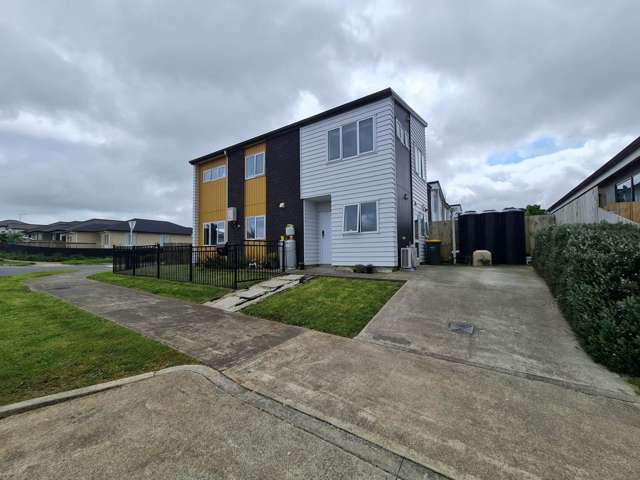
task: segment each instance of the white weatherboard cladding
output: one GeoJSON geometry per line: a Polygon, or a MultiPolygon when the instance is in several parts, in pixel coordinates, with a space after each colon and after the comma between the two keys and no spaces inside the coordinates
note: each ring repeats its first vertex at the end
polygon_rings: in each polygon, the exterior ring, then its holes
{"type": "MultiPolygon", "coordinates": [[[[416,162],[414,146],[420,149],[426,159],[426,145],[425,128],[423,124],[412,115],[410,117],[410,132],[412,144],[411,152],[412,174],[412,190],[413,202],[414,220],[416,214],[420,212],[424,214],[426,222],[428,212],[424,209],[428,207],[428,192],[426,180],[419,177],[416,172],[416,162]]],[[[422,260],[424,258],[425,250],[424,237],[421,236],[419,243],[419,255],[422,260]]],[[[426,172],[428,168],[425,168],[425,179],[426,177],[426,172]]]]}
{"type": "MultiPolygon", "coordinates": [[[[337,265],[372,264],[380,266],[397,266],[397,238],[395,182],[395,151],[393,99],[387,98],[300,128],[301,198],[306,199],[331,196],[332,246],[332,264],[337,265]],[[375,141],[374,151],[352,158],[328,162],[327,141],[328,131],[342,125],[370,117],[374,117],[375,141]],[[378,233],[342,233],[343,205],[367,201],[378,201],[378,233]]],[[[305,215],[305,263],[317,263],[317,253],[312,249],[307,257],[307,232],[312,220],[305,215]]],[[[304,209],[311,216],[312,206],[304,209]]]]}

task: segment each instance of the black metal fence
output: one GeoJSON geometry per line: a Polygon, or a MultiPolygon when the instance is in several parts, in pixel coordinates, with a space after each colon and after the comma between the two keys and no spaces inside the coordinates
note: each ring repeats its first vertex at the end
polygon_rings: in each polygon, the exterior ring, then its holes
{"type": "Polygon", "coordinates": [[[240,244],[227,244],[223,246],[165,246],[155,245],[149,246],[113,247],[113,272],[126,275],[152,277],[167,280],[196,283],[236,289],[244,285],[268,279],[285,270],[285,257],[284,242],[250,241],[240,244]]]}

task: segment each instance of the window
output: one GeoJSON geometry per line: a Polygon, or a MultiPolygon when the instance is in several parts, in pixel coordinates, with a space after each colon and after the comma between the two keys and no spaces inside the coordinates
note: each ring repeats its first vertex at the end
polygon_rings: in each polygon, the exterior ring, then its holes
{"type": "Polygon", "coordinates": [[[640,202],[640,172],[633,177],[633,193],[634,201],[639,202],[640,202]]]}
{"type": "Polygon", "coordinates": [[[405,130],[404,133],[404,144],[408,149],[410,146],[410,137],[408,131],[405,130]]]}
{"type": "Polygon", "coordinates": [[[633,201],[632,179],[629,178],[617,184],[616,185],[616,193],[615,191],[616,198],[616,202],[629,202],[633,201]]]}
{"type": "Polygon", "coordinates": [[[203,224],[203,245],[211,245],[224,244],[226,240],[225,237],[225,221],[216,221],[203,224]]]}
{"type": "Polygon", "coordinates": [[[245,173],[245,178],[248,179],[263,175],[264,175],[265,153],[261,152],[256,154],[245,157],[245,162],[246,166],[245,173]]]}
{"type": "Polygon", "coordinates": [[[343,232],[358,232],[359,230],[358,220],[359,216],[359,207],[358,203],[353,205],[346,205],[344,208],[344,221],[343,232]]]}
{"type": "Polygon", "coordinates": [[[352,157],[373,151],[375,142],[373,117],[353,122],[331,130],[328,133],[328,159],[329,161],[352,157]]]}
{"type": "Polygon", "coordinates": [[[253,217],[246,217],[246,239],[251,240],[264,240],[266,236],[265,233],[265,216],[257,216],[253,217]]]}
{"type": "Polygon", "coordinates": [[[160,234],[160,245],[163,246],[167,243],[169,243],[170,238],[171,237],[167,234],[162,233],[164,234],[160,234]]]}
{"type": "Polygon", "coordinates": [[[419,241],[421,237],[426,237],[426,226],[424,214],[418,213],[414,221],[414,241],[419,241]]]}
{"type": "Polygon", "coordinates": [[[214,167],[203,171],[203,181],[206,182],[212,181],[224,178],[226,175],[226,165],[219,165],[221,166],[214,167]]]}
{"type": "Polygon", "coordinates": [[[415,147],[414,150],[414,155],[415,169],[417,174],[420,178],[425,179],[426,177],[426,169],[425,156],[419,148],[415,147]]]}
{"type": "Polygon", "coordinates": [[[341,155],[340,144],[340,128],[335,128],[337,129],[330,130],[328,134],[328,144],[329,160],[335,160],[340,159],[341,155]]]}
{"type": "Polygon", "coordinates": [[[357,147],[357,123],[353,122],[342,127],[342,154],[343,158],[355,156],[358,154],[357,147]]]}
{"type": "Polygon", "coordinates": [[[403,138],[403,129],[401,124],[399,120],[397,118],[396,120],[396,135],[402,142],[403,138]]]}
{"type": "Polygon", "coordinates": [[[396,118],[396,135],[402,144],[408,148],[410,148],[410,137],[408,131],[405,130],[402,124],[399,119],[396,118]]]}
{"type": "Polygon", "coordinates": [[[344,205],[343,233],[351,233],[362,232],[364,233],[377,232],[377,224],[378,220],[377,215],[377,201],[357,204],[344,205]]]}
{"type": "Polygon", "coordinates": [[[369,118],[359,122],[358,126],[359,148],[359,152],[360,154],[373,151],[373,119],[369,118]]]}

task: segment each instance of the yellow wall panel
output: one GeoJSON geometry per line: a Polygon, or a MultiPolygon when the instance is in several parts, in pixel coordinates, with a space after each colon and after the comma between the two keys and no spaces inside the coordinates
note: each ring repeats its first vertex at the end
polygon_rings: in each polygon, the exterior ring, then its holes
{"type": "Polygon", "coordinates": [[[228,167],[227,168],[227,175],[223,178],[218,180],[206,182],[203,181],[203,172],[210,168],[222,165],[227,165],[227,158],[223,156],[208,162],[198,165],[199,199],[198,224],[198,244],[202,245],[202,224],[214,221],[226,220],[227,200],[227,189],[228,167]]]}

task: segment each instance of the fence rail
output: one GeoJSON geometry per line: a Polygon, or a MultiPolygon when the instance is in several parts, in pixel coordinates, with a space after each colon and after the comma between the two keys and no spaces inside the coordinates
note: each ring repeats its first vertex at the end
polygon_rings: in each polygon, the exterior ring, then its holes
{"type": "Polygon", "coordinates": [[[285,257],[284,242],[253,241],[240,244],[227,244],[223,246],[195,246],[187,245],[165,246],[156,245],[146,246],[121,247],[117,246],[113,248],[113,272],[126,275],[152,277],[167,280],[196,283],[236,289],[243,285],[267,279],[285,270],[285,257]]]}

